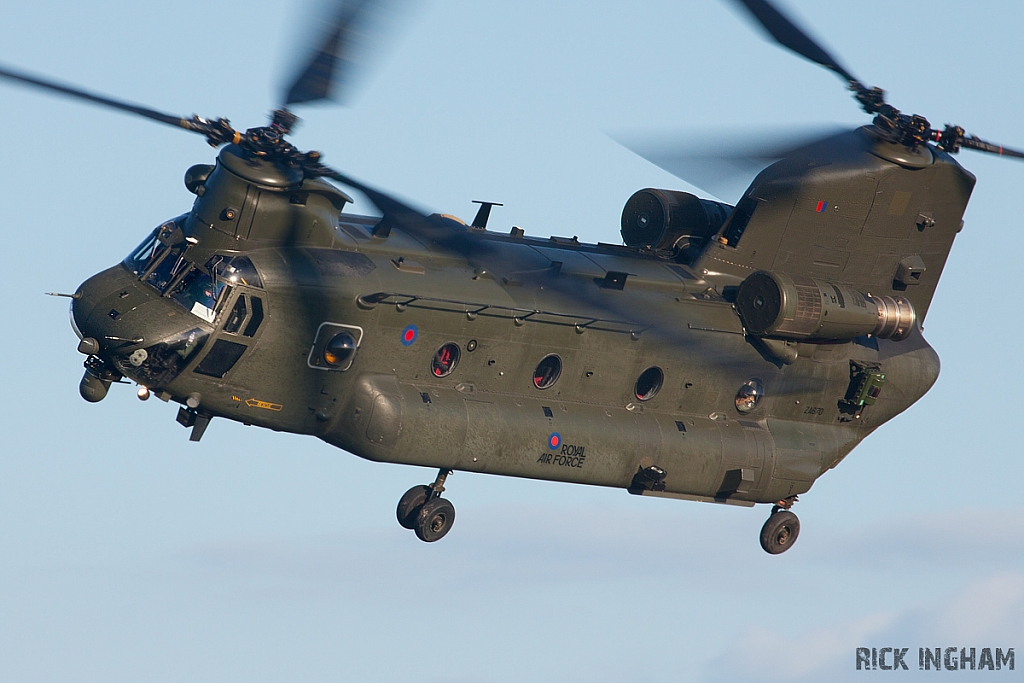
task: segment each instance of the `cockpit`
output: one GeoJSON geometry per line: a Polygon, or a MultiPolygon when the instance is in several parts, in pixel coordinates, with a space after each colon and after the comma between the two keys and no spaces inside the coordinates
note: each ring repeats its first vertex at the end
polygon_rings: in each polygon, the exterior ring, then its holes
{"type": "Polygon", "coordinates": [[[159,227],[124,260],[124,264],[144,283],[156,289],[162,296],[172,299],[198,318],[212,324],[228,297],[231,286],[239,284],[254,287],[263,287],[259,275],[248,258],[241,256],[215,255],[201,266],[190,260],[187,252],[194,242],[190,238],[182,237],[180,230],[173,221],[159,227]]]}
{"type": "Polygon", "coordinates": [[[197,241],[183,234],[180,219],[162,224],[123,260],[123,264],[144,286],[153,290],[163,299],[172,301],[195,317],[177,324],[177,330],[139,335],[155,341],[126,354],[113,353],[110,358],[117,371],[148,387],[159,387],[167,384],[197,358],[202,358],[195,371],[201,374],[222,377],[247,349],[264,317],[264,296],[254,289],[262,289],[262,280],[249,258],[240,255],[204,253],[197,248],[197,241]],[[225,361],[225,347],[230,350],[229,359],[225,361]],[[223,334],[236,341],[222,340],[223,334]]]}

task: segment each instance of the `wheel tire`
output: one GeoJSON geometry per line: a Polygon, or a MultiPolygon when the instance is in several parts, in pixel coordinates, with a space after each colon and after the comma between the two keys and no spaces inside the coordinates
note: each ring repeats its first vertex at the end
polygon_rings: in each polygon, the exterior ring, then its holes
{"type": "Polygon", "coordinates": [[[444,537],[452,527],[455,519],[455,509],[451,502],[443,498],[433,498],[422,505],[417,516],[414,530],[418,538],[425,542],[434,542],[444,537]]]}
{"type": "Polygon", "coordinates": [[[419,485],[411,488],[402,496],[397,506],[396,514],[399,524],[404,528],[411,530],[415,528],[416,521],[420,508],[429,498],[432,490],[426,485],[419,485]]]}
{"type": "Polygon", "coordinates": [[[800,526],[799,520],[795,514],[789,511],[781,511],[771,515],[762,528],[760,536],[760,544],[765,551],[770,554],[781,554],[790,548],[795,542],[799,534],[800,526]]]}

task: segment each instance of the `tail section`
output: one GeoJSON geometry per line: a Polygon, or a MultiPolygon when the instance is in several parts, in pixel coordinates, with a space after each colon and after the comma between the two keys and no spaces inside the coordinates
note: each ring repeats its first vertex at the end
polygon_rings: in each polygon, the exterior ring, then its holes
{"type": "Polygon", "coordinates": [[[751,185],[724,226],[697,261],[696,269],[736,276],[740,281],[756,270],[765,270],[847,285],[872,296],[906,297],[912,304],[920,321],[925,317],[975,183],[975,177],[944,152],[923,146],[912,149],[884,142],[865,127],[824,140],[766,168],[751,185]]]}

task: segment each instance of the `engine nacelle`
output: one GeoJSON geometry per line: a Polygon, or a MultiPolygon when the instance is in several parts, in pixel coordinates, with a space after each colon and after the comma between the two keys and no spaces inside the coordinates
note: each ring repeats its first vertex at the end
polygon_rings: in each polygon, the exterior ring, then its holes
{"type": "Polygon", "coordinates": [[[795,340],[848,340],[867,335],[899,341],[908,337],[916,322],[916,314],[910,302],[904,297],[878,296],[868,295],[844,286],[807,277],[766,271],[758,271],[748,276],[740,285],[736,300],[736,308],[748,333],[758,336],[795,340]]]}
{"type": "Polygon", "coordinates": [[[634,193],[626,203],[621,217],[621,235],[626,246],[648,248],[677,257],[690,247],[696,248],[703,247],[721,228],[733,207],[726,204],[699,198],[691,193],[647,188],[634,193]]]}

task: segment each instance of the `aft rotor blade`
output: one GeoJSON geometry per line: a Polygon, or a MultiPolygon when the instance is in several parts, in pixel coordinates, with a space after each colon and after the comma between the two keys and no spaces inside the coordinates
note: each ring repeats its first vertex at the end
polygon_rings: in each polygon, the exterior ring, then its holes
{"type": "Polygon", "coordinates": [[[972,136],[963,138],[960,142],[960,147],[1014,158],[1024,159],[1024,152],[988,142],[972,136]]]}
{"type": "Polygon", "coordinates": [[[860,85],[859,81],[851,74],[830,54],[816,41],[783,14],[773,5],[765,0],[736,0],[748,10],[751,14],[777,42],[794,52],[814,62],[831,70],[850,83],[860,85]]]}
{"type": "Polygon", "coordinates": [[[140,116],[163,123],[187,129],[194,130],[193,120],[160,112],[149,108],[95,94],[75,87],[69,86],[14,70],[0,65],[0,76],[24,84],[122,111],[140,116]]]}
{"type": "Polygon", "coordinates": [[[769,165],[800,150],[846,132],[838,127],[821,127],[811,130],[788,129],[688,131],[676,134],[650,135],[617,135],[612,138],[627,149],[687,183],[726,201],[735,201],[759,172],[769,165]]]}
{"type": "Polygon", "coordinates": [[[335,8],[326,21],[321,22],[321,35],[317,37],[316,48],[301,62],[302,67],[292,81],[286,86],[282,106],[327,100],[350,94],[352,80],[365,66],[366,54],[384,40],[384,29],[395,20],[395,14],[391,10],[398,0],[341,0],[334,3],[335,8]]]}

